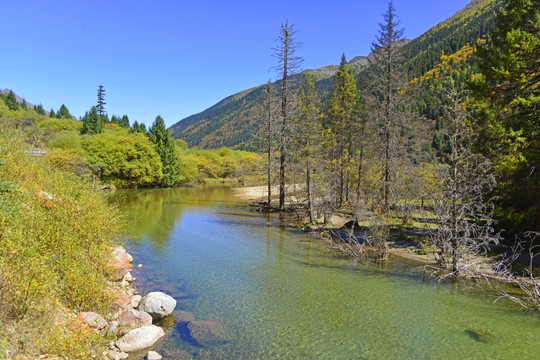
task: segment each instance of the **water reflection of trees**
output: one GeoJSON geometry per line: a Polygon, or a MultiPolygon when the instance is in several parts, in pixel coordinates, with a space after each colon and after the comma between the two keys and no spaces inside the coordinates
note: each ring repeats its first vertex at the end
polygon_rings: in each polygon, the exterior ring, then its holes
{"type": "Polygon", "coordinates": [[[217,202],[229,200],[231,195],[227,189],[217,187],[215,188],[205,188],[204,191],[198,188],[160,189],[128,190],[118,191],[111,195],[110,201],[117,202],[123,211],[129,223],[129,233],[132,237],[132,243],[137,246],[141,244],[141,238],[147,238],[156,253],[164,252],[168,248],[171,235],[175,227],[181,220],[183,211],[211,206],[217,202]]]}

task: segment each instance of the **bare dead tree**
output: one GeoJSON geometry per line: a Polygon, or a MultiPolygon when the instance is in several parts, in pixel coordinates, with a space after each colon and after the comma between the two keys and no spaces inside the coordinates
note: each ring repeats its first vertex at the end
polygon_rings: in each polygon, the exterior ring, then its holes
{"type": "Polygon", "coordinates": [[[536,232],[526,232],[523,239],[518,239],[509,255],[496,265],[496,269],[498,274],[504,279],[503,283],[491,283],[493,287],[499,295],[495,302],[503,298],[507,298],[525,308],[530,309],[540,310],[540,280],[538,272],[535,268],[534,263],[536,257],[540,256],[539,249],[540,251],[540,233],[536,232]],[[518,260],[522,256],[528,257],[528,263],[523,269],[521,274],[518,274],[514,268],[518,260]],[[511,292],[505,283],[509,283],[520,290],[520,294],[515,291],[511,292]],[[526,249],[526,254],[523,253],[526,249]]]}
{"type": "Polygon", "coordinates": [[[367,240],[359,237],[355,235],[353,229],[341,230],[326,229],[322,231],[313,233],[316,238],[324,240],[326,245],[330,248],[338,251],[352,258],[359,258],[366,253],[367,240]]]}
{"type": "Polygon", "coordinates": [[[498,243],[500,236],[493,228],[495,222],[492,217],[493,203],[488,195],[495,185],[495,177],[490,161],[483,157],[472,152],[472,146],[474,139],[474,134],[470,125],[471,119],[470,112],[466,110],[463,104],[465,92],[458,92],[451,83],[442,94],[444,101],[443,105],[444,116],[449,124],[446,134],[449,140],[450,152],[448,156],[448,165],[441,168],[441,192],[433,198],[434,211],[439,223],[438,228],[431,233],[431,244],[436,250],[436,259],[439,269],[450,273],[452,277],[462,276],[463,270],[470,266],[478,256],[486,254],[491,244],[498,243]]]}
{"type": "Polygon", "coordinates": [[[285,179],[287,155],[287,148],[289,139],[288,128],[288,124],[291,117],[290,106],[295,103],[291,101],[290,93],[291,91],[290,77],[298,72],[303,59],[295,54],[301,44],[295,40],[295,31],[293,25],[289,25],[287,20],[281,27],[280,33],[277,40],[277,46],[273,49],[274,55],[278,60],[278,64],[276,68],[280,75],[281,79],[281,119],[279,133],[279,150],[280,154],[279,167],[279,209],[284,211],[285,205],[285,179]]]}
{"type": "Polygon", "coordinates": [[[370,245],[376,253],[377,259],[379,261],[383,261],[387,260],[389,255],[387,242],[389,234],[388,227],[385,225],[380,216],[376,215],[371,225],[369,226],[370,232],[368,239],[370,245]]]}

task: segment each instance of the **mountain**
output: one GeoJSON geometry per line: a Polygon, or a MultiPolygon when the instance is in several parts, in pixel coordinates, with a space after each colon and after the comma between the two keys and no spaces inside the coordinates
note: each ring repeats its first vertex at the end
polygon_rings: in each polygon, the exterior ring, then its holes
{"type": "MultiPolygon", "coordinates": [[[[264,84],[227,97],[211,107],[200,113],[192,115],[178,122],[170,127],[172,137],[184,139],[190,146],[198,146],[202,148],[218,148],[222,146],[244,148],[257,130],[257,125],[260,120],[261,106],[263,96],[264,84]]],[[[321,96],[326,96],[331,90],[333,83],[333,76],[337,71],[338,65],[329,65],[316,69],[308,69],[291,77],[292,88],[297,88],[303,79],[305,73],[310,73],[321,96]]],[[[357,74],[365,68],[368,62],[367,57],[356,57],[349,63],[353,72],[357,74]]],[[[276,94],[280,88],[281,80],[273,83],[276,94]]]]}
{"type": "MultiPolygon", "coordinates": [[[[411,80],[408,86],[417,90],[419,102],[418,109],[427,120],[437,121],[440,116],[436,99],[436,90],[441,84],[442,79],[452,77],[460,87],[464,87],[474,69],[472,54],[475,43],[493,29],[495,13],[502,4],[502,0],[473,0],[470,4],[447,20],[437,25],[414,40],[402,40],[403,50],[407,59],[404,65],[408,70],[411,80]]],[[[217,148],[223,146],[244,148],[248,145],[258,127],[264,85],[261,85],[230,96],[198,114],[192,115],[174,124],[170,129],[173,137],[184,139],[191,146],[198,146],[202,148],[217,148]]],[[[321,98],[327,97],[332,88],[334,75],[337,70],[337,65],[330,65],[315,69],[307,70],[292,77],[297,87],[305,72],[311,73],[321,98]]],[[[356,56],[348,63],[361,84],[361,80],[368,73],[370,56],[356,56]]],[[[433,135],[436,151],[443,151],[443,145],[438,143],[436,131],[433,135]]],[[[281,82],[277,81],[272,85],[278,90],[281,82]]],[[[436,129],[440,130],[445,125],[437,122],[436,129]]]]}
{"type": "MultiPolygon", "coordinates": [[[[31,103],[25,99],[21,97],[14,92],[13,92],[15,96],[17,102],[20,104],[24,101],[26,105],[29,109],[32,109],[34,106],[35,105],[31,103]]],[[[6,88],[0,91],[0,94],[7,95],[11,90],[6,88]]]]}

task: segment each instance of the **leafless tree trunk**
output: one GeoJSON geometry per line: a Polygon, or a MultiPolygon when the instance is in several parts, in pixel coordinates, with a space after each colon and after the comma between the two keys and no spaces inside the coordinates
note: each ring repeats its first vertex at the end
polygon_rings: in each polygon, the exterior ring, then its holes
{"type": "Polygon", "coordinates": [[[279,209],[284,211],[285,205],[285,182],[287,154],[287,148],[289,136],[288,131],[288,123],[290,116],[289,111],[289,107],[291,103],[289,95],[290,89],[290,81],[289,77],[298,71],[302,62],[302,58],[295,55],[296,50],[302,45],[294,40],[295,33],[294,27],[286,22],[281,26],[281,30],[277,40],[278,45],[274,49],[274,55],[278,60],[277,70],[281,75],[281,118],[279,134],[279,149],[280,153],[279,172],[279,209]]]}

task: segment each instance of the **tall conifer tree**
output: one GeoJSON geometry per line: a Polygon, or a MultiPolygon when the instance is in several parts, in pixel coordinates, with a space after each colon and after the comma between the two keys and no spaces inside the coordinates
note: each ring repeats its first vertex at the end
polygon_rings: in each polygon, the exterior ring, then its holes
{"type": "Polygon", "coordinates": [[[98,98],[96,109],[97,109],[97,113],[101,116],[104,116],[105,114],[105,108],[104,106],[106,105],[105,98],[105,90],[103,87],[103,85],[99,85],[98,88],[97,98],[98,98]]]}
{"type": "Polygon", "coordinates": [[[160,157],[162,162],[162,167],[163,177],[162,181],[163,185],[171,186],[177,184],[179,180],[179,172],[178,161],[176,155],[175,147],[173,139],[170,136],[170,132],[166,127],[163,119],[161,116],[157,116],[153,124],[149,130],[149,135],[156,146],[156,150],[160,157]]]}
{"type": "Polygon", "coordinates": [[[389,1],[387,11],[383,16],[384,22],[380,24],[379,34],[372,46],[373,53],[372,70],[374,76],[372,83],[374,100],[372,103],[378,107],[374,111],[376,118],[377,126],[380,137],[380,151],[382,159],[382,182],[381,187],[383,207],[383,211],[389,211],[391,195],[395,181],[397,160],[404,157],[405,146],[402,142],[407,119],[404,111],[406,107],[403,101],[404,96],[400,91],[407,78],[407,74],[402,68],[404,57],[401,52],[402,46],[401,42],[404,29],[398,29],[399,24],[396,19],[395,9],[392,1],[389,1]]]}
{"type": "Polygon", "coordinates": [[[337,196],[337,205],[342,206],[347,197],[348,191],[348,182],[350,174],[349,164],[352,151],[352,126],[354,118],[357,99],[357,92],[355,79],[347,64],[346,56],[342,53],[341,62],[335,77],[335,81],[333,91],[330,100],[330,105],[328,117],[332,136],[332,153],[333,169],[335,173],[334,179],[338,182],[333,187],[337,196]]]}
{"type": "Polygon", "coordinates": [[[317,165],[317,161],[321,156],[322,130],[320,109],[320,101],[318,97],[318,92],[311,76],[307,73],[305,77],[305,82],[300,88],[300,93],[298,101],[298,111],[295,118],[295,129],[293,138],[293,142],[298,158],[304,169],[309,221],[314,223],[314,208],[313,204],[314,192],[314,172],[317,165]]]}

